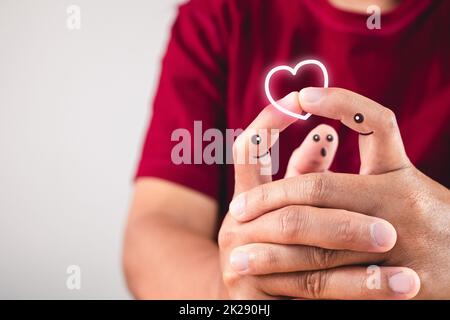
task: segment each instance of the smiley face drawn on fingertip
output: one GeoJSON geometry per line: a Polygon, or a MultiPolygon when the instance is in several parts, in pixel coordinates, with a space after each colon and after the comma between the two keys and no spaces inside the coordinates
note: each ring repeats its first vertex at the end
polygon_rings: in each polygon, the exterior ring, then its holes
{"type": "MultiPolygon", "coordinates": [[[[358,124],[359,124],[363,123],[365,119],[363,114],[359,113],[356,113],[353,118],[354,121],[358,124]]],[[[366,136],[370,135],[374,133],[374,131],[371,131],[367,133],[364,133],[357,131],[360,135],[366,136]]]]}
{"type": "MultiPolygon", "coordinates": [[[[314,134],[312,138],[313,138],[313,141],[317,143],[320,142],[321,138],[319,134],[314,134]]],[[[327,153],[327,149],[324,147],[323,146],[320,150],[320,153],[322,157],[326,157],[327,153]]],[[[330,143],[334,141],[334,136],[331,134],[327,134],[326,137],[326,141],[330,142],[330,143]]]]}
{"type": "MultiPolygon", "coordinates": [[[[251,142],[255,145],[257,146],[261,144],[262,140],[262,137],[258,134],[256,134],[251,137],[251,142]]],[[[259,159],[263,157],[264,157],[269,154],[269,153],[268,149],[264,154],[260,155],[252,156],[256,159],[259,159]]]]}

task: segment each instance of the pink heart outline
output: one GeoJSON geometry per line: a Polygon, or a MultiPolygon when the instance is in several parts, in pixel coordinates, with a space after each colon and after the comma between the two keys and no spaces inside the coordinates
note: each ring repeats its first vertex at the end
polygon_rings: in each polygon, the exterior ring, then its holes
{"type": "Polygon", "coordinates": [[[280,71],[289,71],[294,77],[300,69],[304,66],[309,65],[314,65],[318,66],[321,70],[324,78],[324,83],[323,87],[327,88],[329,84],[329,79],[327,70],[325,66],[320,61],[312,59],[308,60],[304,60],[297,64],[294,68],[287,66],[278,66],[270,70],[266,77],[265,82],[265,92],[267,97],[271,104],[275,107],[280,111],[288,115],[304,121],[308,119],[312,115],[309,113],[303,115],[286,109],[281,106],[275,101],[270,92],[269,86],[271,77],[276,73],[280,71]]]}

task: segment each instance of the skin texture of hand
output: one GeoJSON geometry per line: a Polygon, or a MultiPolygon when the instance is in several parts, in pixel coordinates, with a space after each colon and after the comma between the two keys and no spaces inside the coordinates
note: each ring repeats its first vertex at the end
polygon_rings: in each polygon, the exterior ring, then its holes
{"type": "MultiPolygon", "coordinates": [[[[363,285],[368,276],[364,267],[351,267],[336,272],[331,289],[323,293],[321,289],[322,278],[316,276],[324,274],[315,272],[297,272],[318,269],[316,263],[317,258],[329,252],[321,248],[378,253],[387,252],[394,246],[396,238],[395,229],[387,221],[348,210],[307,206],[297,206],[298,211],[294,212],[281,206],[279,211],[277,208],[252,212],[247,211],[238,219],[226,216],[219,233],[219,244],[224,282],[230,297],[240,299],[267,299],[281,297],[310,298],[363,298],[367,296],[374,298],[392,298],[403,299],[412,297],[417,293],[419,286],[418,276],[412,270],[400,267],[382,267],[380,281],[385,284],[383,290],[371,291],[363,285]],[[408,292],[394,292],[387,284],[391,276],[402,273],[412,275],[414,287],[408,292]],[[360,228],[352,239],[348,239],[347,230],[354,225],[360,228]],[[383,239],[376,241],[374,233],[384,235],[383,239]],[[295,222],[292,217],[303,217],[295,222]],[[300,224],[307,219],[307,223],[300,224]]],[[[260,188],[272,185],[270,175],[261,175],[261,168],[270,166],[271,161],[267,151],[276,141],[262,141],[258,146],[264,146],[255,151],[252,147],[256,130],[276,128],[282,130],[296,120],[282,114],[269,105],[259,115],[245,131],[238,137],[234,146],[235,166],[236,195],[241,194],[236,200],[260,188]],[[246,154],[247,160],[254,156],[264,155],[256,164],[237,162],[240,154],[246,154]]],[[[308,172],[323,172],[327,170],[333,159],[337,146],[337,134],[331,127],[322,125],[311,132],[300,147],[293,154],[287,170],[287,177],[303,174],[303,177],[309,177],[308,172]],[[322,148],[329,150],[328,154],[324,158],[322,148]],[[334,137],[327,139],[328,134],[334,137]]],[[[298,93],[292,93],[278,102],[292,111],[300,111],[298,93]]],[[[338,262],[333,267],[360,263],[361,256],[351,256],[338,262]]],[[[242,209],[245,202],[234,201],[229,210],[235,214],[242,209]]],[[[280,191],[287,192],[278,188],[275,194],[284,198],[280,191]]],[[[291,181],[297,178],[289,178],[281,181],[291,181]]],[[[294,193],[299,189],[294,189],[290,191],[294,193]]]]}
{"type": "Polygon", "coordinates": [[[135,184],[135,190],[125,233],[123,248],[123,267],[128,287],[133,296],[138,299],[220,299],[228,297],[222,281],[219,262],[219,254],[215,238],[218,203],[213,199],[191,189],[165,180],[154,178],[139,178],[135,184]]]}
{"type": "Polygon", "coordinates": [[[300,92],[299,99],[302,110],[317,115],[339,120],[344,124],[359,133],[361,164],[360,175],[332,173],[313,173],[267,183],[257,186],[235,198],[230,207],[233,217],[243,224],[262,224],[275,214],[281,216],[278,239],[291,238],[296,245],[289,247],[265,247],[262,241],[250,242],[236,249],[232,252],[246,252],[250,258],[245,276],[258,276],[260,287],[278,284],[277,291],[272,291],[272,295],[306,298],[406,299],[414,297],[428,299],[450,298],[450,254],[448,248],[450,237],[450,191],[419,172],[410,162],[406,155],[394,114],[388,109],[364,97],[345,90],[333,88],[328,89],[308,88],[300,92]],[[397,233],[396,243],[391,250],[375,252],[361,246],[361,236],[370,234],[377,244],[392,244],[395,239],[391,230],[373,225],[368,229],[363,217],[384,219],[393,225],[397,233]],[[379,288],[368,289],[367,282],[368,277],[366,265],[381,265],[381,283],[379,288]],[[322,219],[318,210],[333,210],[347,216],[343,219],[331,215],[322,219]],[[323,226],[326,220],[335,222],[333,232],[323,226]],[[298,254],[305,250],[305,244],[311,250],[310,255],[298,254]],[[288,278],[293,272],[298,279],[293,282],[288,278]]]}

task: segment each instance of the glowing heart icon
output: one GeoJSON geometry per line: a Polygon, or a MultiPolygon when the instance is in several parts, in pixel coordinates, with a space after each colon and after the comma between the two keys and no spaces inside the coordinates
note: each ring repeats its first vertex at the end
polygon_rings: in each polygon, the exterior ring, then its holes
{"type": "Polygon", "coordinates": [[[270,92],[270,88],[269,87],[272,76],[276,73],[280,71],[289,71],[294,77],[299,70],[303,67],[307,65],[314,65],[318,66],[321,70],[323,74],[324,80],[324,87],[327,88],[329,84],[328,72],[324,65],[320,61],[311,59],[309,60],[305,60],[299,63],[293,68],[286,66],[279,66],[272,69],[267,75],[265,81],[265,92],[267,97],[271,104],[275,107],[280,111],[290,116],[303,120],[306,120],[312,115],[309,113],[303,115],[286,109],[281,106],[275,101],[270,92]]]}

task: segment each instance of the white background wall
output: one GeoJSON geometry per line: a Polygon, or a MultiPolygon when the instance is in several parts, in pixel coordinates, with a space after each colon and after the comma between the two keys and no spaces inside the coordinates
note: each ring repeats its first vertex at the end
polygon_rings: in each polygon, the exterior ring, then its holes
{"type": "Polygon", "coordinates": [[[0,298],[87,298],[128,298],[121,268],[121,249],[124,224],[131,192],[132,179],[142,140],[149,117],[149,106],[159,72],[159,65],[179,0],[0,0],[0,298]],[[73,264],[80,265],[82,274],[81,291],[71,291],[66,288],[66,267],[73,264]],[[67,7],[72,4],[81,7],[81,30],[71,31],[66,27],[67,7]]]}

